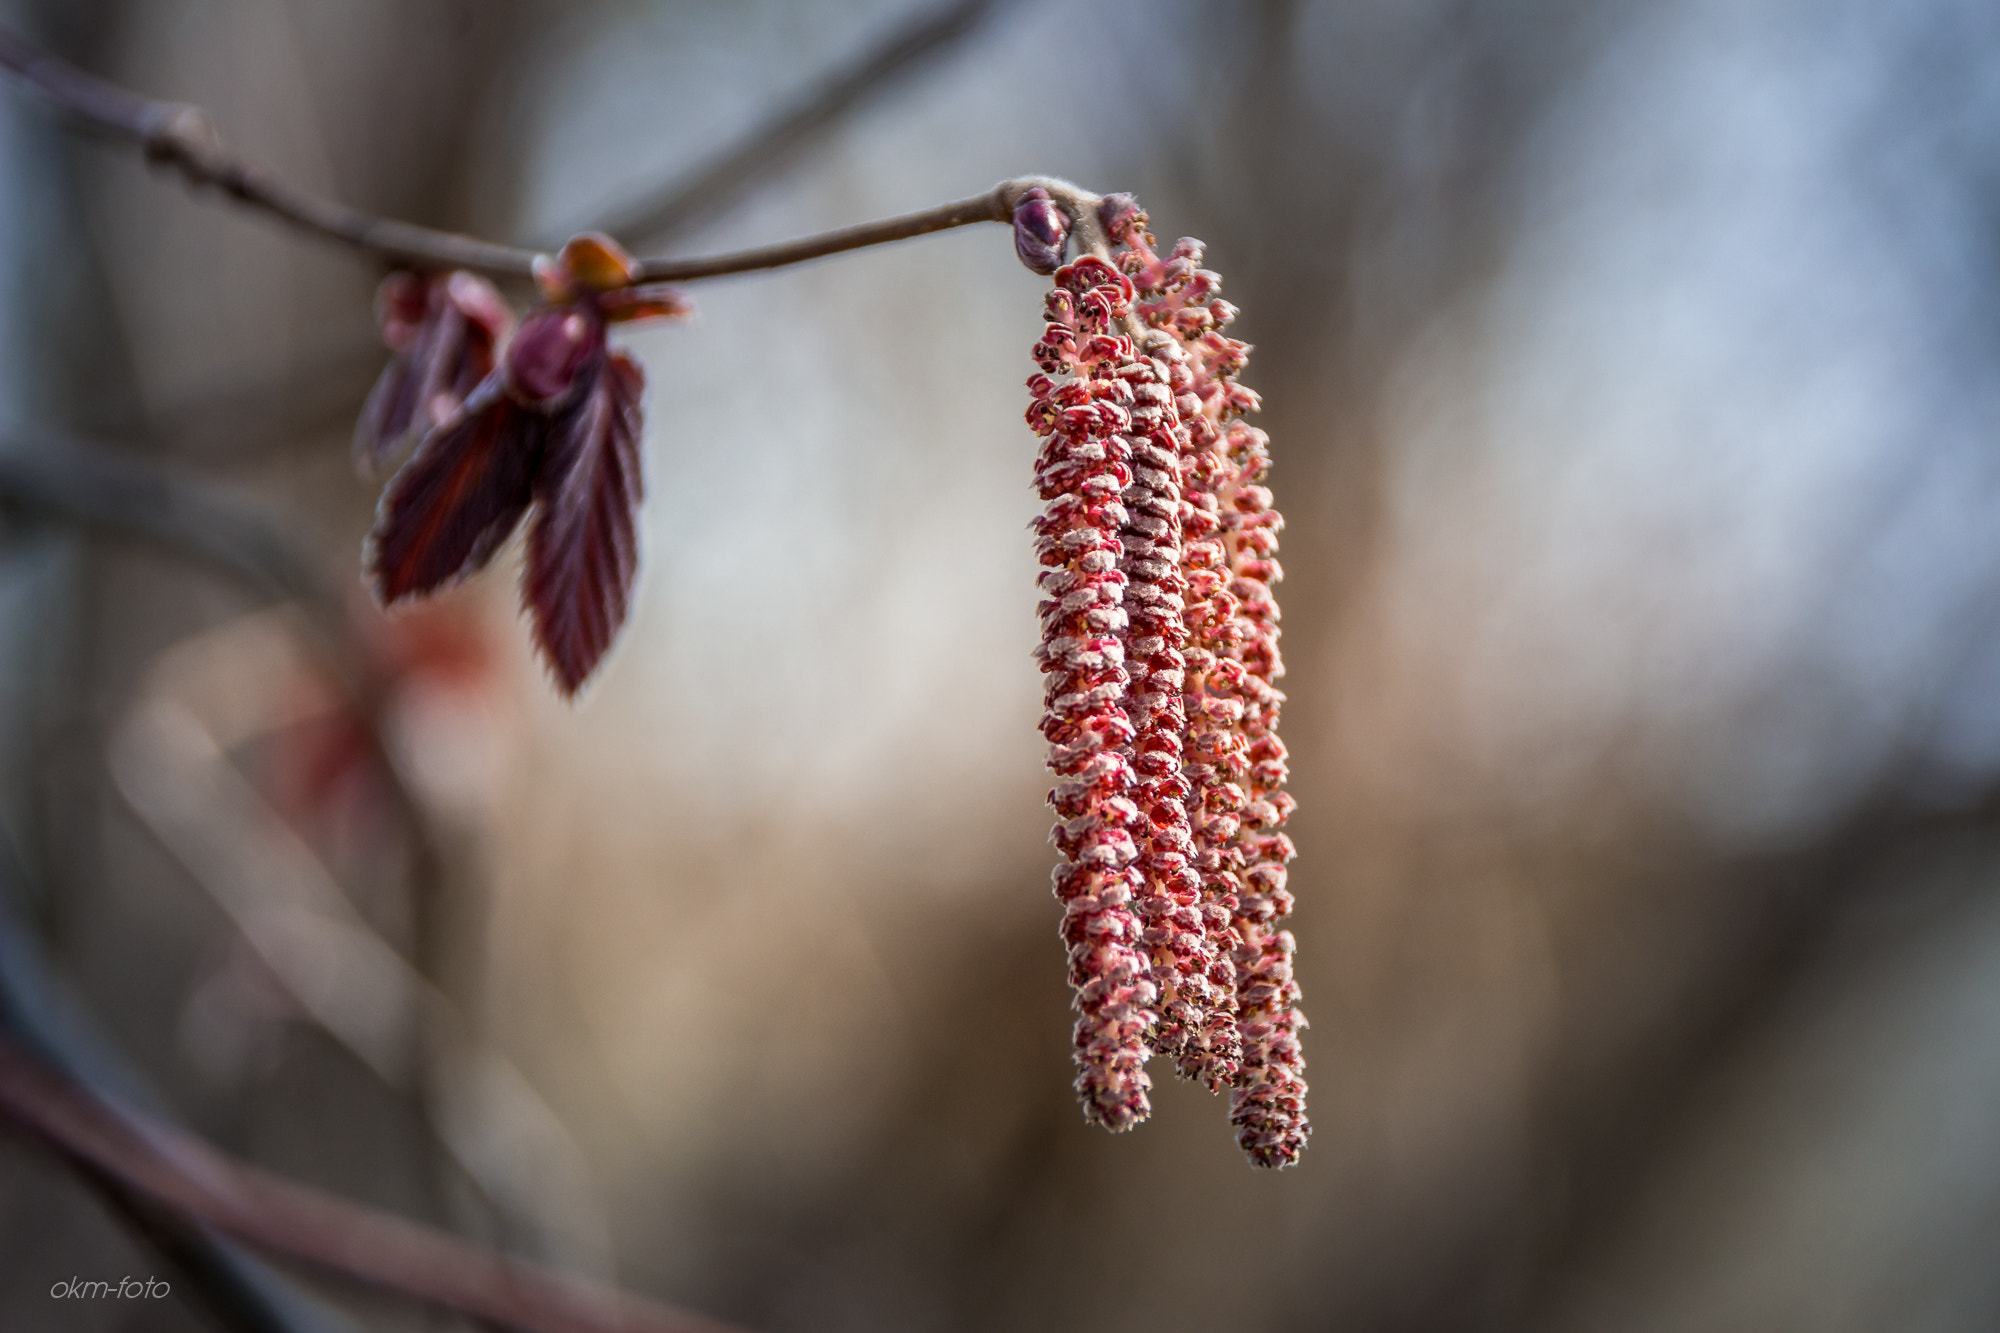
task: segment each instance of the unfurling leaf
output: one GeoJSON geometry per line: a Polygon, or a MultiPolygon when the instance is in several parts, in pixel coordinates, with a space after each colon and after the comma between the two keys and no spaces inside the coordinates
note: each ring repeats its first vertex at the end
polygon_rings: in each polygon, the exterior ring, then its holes
{"type": "Polygon", "coordinates": [[[533,487],[538,510],[530,525],[523,593],[537,643],[563,694],[573,696],[604,656],[627,616],[638,562],[637,509],[643,495],[640,448],[643,371],[628,355],[612,352],[585,388],[574,407],[551,422],[542,462],[533,487]]]}
{"type": "Polygon", "coordinates": [[[512,325],[512,317],[495,288],[483,279],[466,272],[425,275],[400,270],[387,276],[377,293],[377,317],[385,343],[396,353],[374,386],[357,424],[354,440],[355,458],[365,472],[375,473],[412,431],[426,431],[450,419],[494,367],[496,347],[512,325]]]}
{"type": "Polygon", "coordinates": [[[365,557],[368,578],[383,605],[429,592],[481,568],[513,531],[533,498],[535,472],[542,453],[543,420],[521,409],[507,396],[499,375],[493,376],[466,401],[458,417],[431,432],[392,481],[381,501],[365,557]]]}

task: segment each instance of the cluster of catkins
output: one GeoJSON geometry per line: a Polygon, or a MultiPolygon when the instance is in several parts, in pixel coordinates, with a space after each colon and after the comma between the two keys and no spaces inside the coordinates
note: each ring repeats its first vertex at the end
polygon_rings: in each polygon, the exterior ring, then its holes
{"type": "Polygon", "coordinates": [[[1048,753],[1060,864],[1053,875],[1075,993],[1077,1086],[1087,1118],[1121,1131],[1149,1114],[1147,1059],[1165,1054],[1182,1075],[1231,1092],[1231,1120],[1253,1164],[1276,1168],[1296,1161],[1308,1134],[1291,932],[1277,927],[1293,906],[1284,882],[1294,846],[1281,829],[1295,804],[1283,790],[1286,752],[1275,731],[1280,707],[1275,545],[1282,522],[1263,483],[1269,464],[1267,436],[1240,419],[1260,404],[1236,379],[1250,349],[1222,332],[1235,316],[1196,241],[1183,239],[1163,258],[1130,195],[1104,198],[1096,219],[1115,251],[1059,265],[1070,226],[1044,190],[1029,190],[1015,211],[1017,251],[1032,270],[1054,274],[1026,419],[1042,440],[1034,480],[1045,509],[1033,525],[1040,565],[1048,753]]]}

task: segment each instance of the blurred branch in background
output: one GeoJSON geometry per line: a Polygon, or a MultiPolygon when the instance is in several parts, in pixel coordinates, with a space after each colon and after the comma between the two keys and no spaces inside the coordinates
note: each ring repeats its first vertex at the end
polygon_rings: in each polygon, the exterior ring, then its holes
{"type": "Polygon", "coordinates": [[[119,1181],[180,1213],[271,1250],[431,1303],[531,1333],[726,1333],[732,1326],[658,1306],[619,1292],[476,1249],[433,1229],[320,1193],[227,1158],[181,1131],[113,1106],[8,1044],[0,1041],[0,1112],[119,1181]]]}
{"type": "MultiPolygon", "coordinates": [[[[125,1104],[158,1108],[159,1101],[105,1039],[43,953],[22,907],[23,873],[11,839],[0,834],[0,1034],[100,1096],[114,1091],[125,1104]]],[[[162,1207],[98,1164],[69,1152],[62,1155],[135,1233],[164,1256],[225,1326],[246,1333],[344,1333],[345,1320],[204,1226],[162,1207]]]]}
{"type": "Polygon", "coordinates": [[[479,1040],[450,1000],[368,924],[323,861],[229,760],[228,751],[287,722],[287,695],[296,676],[281,624],[258,617],[213,630],[168,652],[113,738],[113,778],[134,811],[228,916],[289,996],[387,1085],[414,1096],[450,1157],[540,1254],[561,1255],[585,1271],[609,1271],[612,1245],[581,1154],[557,1117],[510,1061],[479,1040]]]}
{"type": "Polygon", "coordinates": [[[1615,1066],[1550,1105],[1550,1139],[1563,1161],[1564,1205],[1545,1233],[1522,1304],[1524,1327],[1557,1326],[1578,1295],[1578,1278],[1604,1262],[1657,1199],[1683,1139],[1713,1111],[1718,1081],[1764,1042],[1832,966],[1866,972],[1924,930],[1952,930],[1995,898],[1993,885],[1975,872],[1944,876],[1942,886],[1916,887],[1937,871],[1931,862],[1959,855],[2000,831],[2000,782],[1990,782],[1943,807],[1918,798],[1925,734],[1916,728],[1908,751],[1889,763],[1853,807],[1804,847],[1768,854],[1724,857],[1705,865],[1690,857],[1677,869],[1687,878],[1705,880],[1732,906],[1713,930],[1716,953],[1669,1020],[1660,1023],[1641,1049],[1622,1053],[1615,1066]]]}
{"type": "Polygon", "coordinates": [[[852,65],[834,71],[751,131],[742,141],[714,155],[689,172],[616,209],[595,225],[613,234],[646,241],[668,238],[737,205],[754,187],[796,163],[854,116],[964,43],[995,12],[1017,4],[1019,0],[960,0],[919,14],[890,33],[852,65]]]}
{"type": "Polygon", "coordinates": [[[275,600],[296,603],[329,645],[345,638],[339,619],[340,601],[318,561],[293,543],[268,520],[191,479],[156,465],[69,440],[22,435],[18,430],[0,451],[0,515],[18,524],[57,524],[140,542],[207,565],[275,600]]]}
{"type": "MultiPolygon", "coordinates": [[[[448,999],[369,926],[318,856],[237,772],[224,752],[281,723],[300,669],[286,617],[265,617],[228,634],[221,651],[195,661],[195,644],[168,658],[114,741],[113,772],[132,806],[232,920],[294,1001],[388,1085],[414,1097],[439,1144],[511,1226],[544,1254],[562,1254],[588,1271],[608,1270],[610,1243],[579,1152],[558,1119],[509,1061],[479,1041],[448,999]]],[[[132,538],[202,561],[301,612],[316,631],[306,639],[339,686],[346,678],[375,768],[419,853],[413,893],[427,895],[442,864],[423,801],[403,780],[382,726],[384,686],[343,609],[304,553],[257,513],[161,466],[64,441],[42,441],[37,448],[0,451],[0,511],[15,521],[67,523],[104,535],[132,538]]]]}

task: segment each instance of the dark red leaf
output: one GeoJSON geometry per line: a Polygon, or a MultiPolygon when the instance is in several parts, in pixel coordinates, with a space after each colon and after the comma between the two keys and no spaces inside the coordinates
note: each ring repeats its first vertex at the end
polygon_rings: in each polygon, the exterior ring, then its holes
{"type": "Polygon", "coordinates": [[[523,592],[537,643],[563,694],[573,696],[598,665],[627,617],[637,566],[637,509],[643,494],[641,455],[643,370],[623,353],[611,353],[593,373],[576,405],[552,423],[535,490],[538,508],[529,530],[523,592]]]}
{"type": "Polygon", "coordinates": [[[411,391],[413,377],[411,359],[405,354],[396,354],[386,365],[368,397],[357,422],[353,442],[354,459],[364,475],[373,475],[393,452],[407,430],[414,411],[414,398],[411,391]]]}
{"type": "MultiPolygon", "coordinates": [[[[464,393],[453,394],[467,349],[467,319],[457,308],[442,300],[415,329],[408,349],[391,360],[367,400],[357,426],[355,441],[356,456],[370,471],[381,467],[413,429],[428,429],[455,411],[464,393]]],[[[491,353],[486,358],[490,370],[491,353]]]]}
{"type": "Polygon", "coordinates": [[[458,417],[430,432],[408,463],[399,471],[384,494],[366,555],[367,573],[378,597],[386,605],[408,596],[424,594],[482,567],[512,532],[531,501],[547,422],[515,404],[505,393],[497,373],[467,399],[458,417]]]}
{"type": "Polygon", "coordinates": [[[447,302],[466,320],[462,346],[452,365],[453,374],[448,378],[440,377],[441,388],[448,393],[453,404],[462,403],[495,368],[498,347],[514,326],[514,315],[492,283],[475,274],[455,270],[446,277],[444,289],[447,302]]]}
{"type": "Polygon", "coordinates": [[[418,329],[432,308],[433,285],[432,276],[407,270],[396,270],[387,275],[379,286],[375,298],[375,311],[379,330],[385,344],[395,351],[406,351],[415,339],[418,329]]]}
{"type": "Polygon", "coordinates": [[[455,415],[466,398],[494,368],[496,346],[511,324],[511,316],[492,284],[463,271],[426,277],[400,271],[385,279],[376,301],[384,339],[396,352],[372,391],[358,421],[354,441],[356,459],[368,473],[380,468],[412,432],[427,431],[455,415]]]}

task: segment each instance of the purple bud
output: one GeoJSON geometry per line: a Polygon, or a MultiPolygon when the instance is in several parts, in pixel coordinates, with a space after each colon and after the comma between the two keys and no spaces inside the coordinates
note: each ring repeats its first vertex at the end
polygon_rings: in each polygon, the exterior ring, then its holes
{"type": "Polygon", "coordinates": [[[1062,263],[1070,228],[1069,219],[1056,207],[1046,189],[1035,187],[1025,192],[1018,201],[1014,214],[1014,226],[1017,255],[1028,269],[1040,275],[1052,275],[1062,263]]]}
{"type": "Polygon", "coordinates": [[[584,368],[606,348],[603,322],[580,304],[550,306],[525,318],[506,349],[505,360],[508,383],[516,398],[531,406],[545,409],[555,407],[570,394],[584,368]]]}

